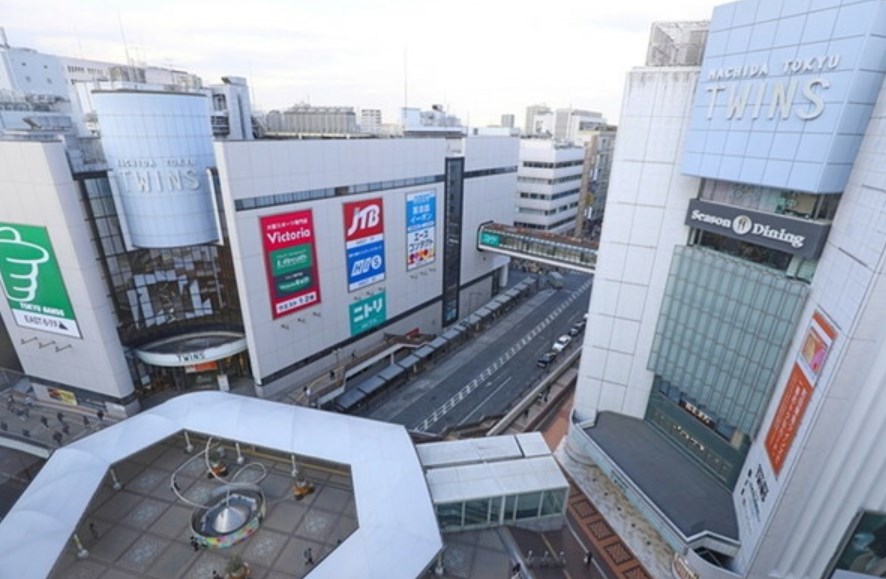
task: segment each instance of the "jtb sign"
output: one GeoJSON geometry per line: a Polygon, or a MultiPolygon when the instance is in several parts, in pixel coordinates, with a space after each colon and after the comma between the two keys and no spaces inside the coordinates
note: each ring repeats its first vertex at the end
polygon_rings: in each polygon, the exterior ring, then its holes
{"type": "Polygon", "coordinates": [[[384,238],[384,228],[382,198],[378,198],[357,202],[343,204],[346,252],[348,271],[348,286],[350,292],[385,279],[384,238]]]}
{"type": "Polygon", "coordinates": [[[273,315],[275,319],[313,305],[320,303],[320,294],[313,224],[311,210],[303,211],[264,217],[260,220],[273,315]]]}
{"type": "Polygon", "coordinates": [[[79,338],[81,337],[55,255],[46,228],[31,226],[0,223],[0,277],[5,295],[18,326],[79,338]]]}

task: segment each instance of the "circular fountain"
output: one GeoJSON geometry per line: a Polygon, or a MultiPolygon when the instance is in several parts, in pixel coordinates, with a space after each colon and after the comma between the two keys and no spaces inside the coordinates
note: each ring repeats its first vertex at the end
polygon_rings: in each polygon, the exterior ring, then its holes
{"type": "Polygon", "coordinates": [[[191,530],[197,543],[208,548],[218,549],[231,547],[249,537],[257,531],[265,515],[266,504],[264,493],[258,485],[250,484],[226,484],[213,490],[206,505],[195,509],[191,516],[191,530]]]}

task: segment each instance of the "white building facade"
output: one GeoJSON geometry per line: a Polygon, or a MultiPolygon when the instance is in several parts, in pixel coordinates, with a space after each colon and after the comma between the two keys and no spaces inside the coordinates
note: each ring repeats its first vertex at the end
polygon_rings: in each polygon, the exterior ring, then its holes
{"type": "Polygon", "coordinates": [[[165,85],[142,83],[139,70],[127,72],[137,80],[113,81],[102,76],[115,67],[72,60],[73,74],[95,75],[103,81],[70,82],[64,79],[64,59],[3,46],[4,63],[23,60],[40,71],[57,71],[48,84],[72,87],[57,94],[22,90],[4,69],[3,137],[0,141],[0,275],[4,292],[0,313],[24,372],[37,397],[99,409],[119,417],[137,411],[141,400],[163,390],[226,389],[233,380],[251,380],[259,395],[270,395],[338,365],[341,356],[380,345],[386,334],[437,333],[467,314],[462,294],[494,295],[505,282],[507,258],[479,254],[474,237],[481,221],[509,222],[517,169],[517,138],[254,141],[246,81],[229,76],[221,87],[200,88],[199,79],[183,72],[173,75],[188,82],[165,85]]]}
{"type": "Polygon", "coordinates": [[[584,148],[570,144],[556,142],[549,139],[521,139],[520,144],[520,160],[517,183],[515,225],[529,229],[559,233],[571,233],[574,227],[581,189],[584,160],[584,148]]]}
{"type": "Polygon", "coordinates": [[[886,453],[881,442],[886,434],[886,381],[882,348],[886,315],[883,267],[886,244],[883,230],[883,139],[886,134],[886,102],[884,95],[886,5],[874,1],[801,3],[738,1],[715,8],[709,28],[698,23],[655,29],[648,64],[629,73],[621,118],[568,448],[590,459],[612,478],[674,550],[674,576],[779,578],[883,576],[886,571],[886,453]],[[640,461],[631,442],[643,438],[653,450],[640,461]],[[678,47],[668,28],[689,43],[678,47]]]}

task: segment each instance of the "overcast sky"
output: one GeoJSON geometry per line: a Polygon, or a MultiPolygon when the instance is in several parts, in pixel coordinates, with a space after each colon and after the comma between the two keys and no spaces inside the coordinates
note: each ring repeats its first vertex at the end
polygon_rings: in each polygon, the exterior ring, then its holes
{"type": "Polygon", "coordinates": [[[708,20],[712,9],[725,0],[553,0],[530,2],[507,0],[453,0],[433,3],[419,0],[118,0],[0,0],[0,20],[10,44],[55,54],[125,63],[127,51],[133,60],[187,70],[202,77],[205,83],[217,83],[223,75],[247,76],[258,109],[267,110],[306,101],[314,105],[382,109],[384,122],[394,122],[402,104],[425,109],[438,102],[473,126],[498,124],[501,113],[514,113],[520,126],[527,106],[535,103],[600,111],[610,122],[617,123],[626,71],[644,63],[650,26],[653,21],[708,20]]]}

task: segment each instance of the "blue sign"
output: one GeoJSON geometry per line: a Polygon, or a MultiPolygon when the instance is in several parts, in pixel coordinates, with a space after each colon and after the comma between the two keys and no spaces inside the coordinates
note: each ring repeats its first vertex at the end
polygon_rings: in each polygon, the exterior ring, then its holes
{"type": "Polygon", "coordinates": [[[384,240],[359,245],[347,248],[348,286],[350,292],[385,279],[384,240]]]}
{"type": "Polygon", "coordinates": [[[406,195],[407,251],[407,271],[426,265],[435,261],[436,253],[436,230],[435,226],[436,208],[436,195],[434,190],[412,193],[406,195]]]}
{"type": "Polygon", "coordinates": [[[407,211],[407,231],[412,231],[435,226],[436,204],[436,196],[434,191],[427,191],[407,195],[406,203],[407,211]]]}

